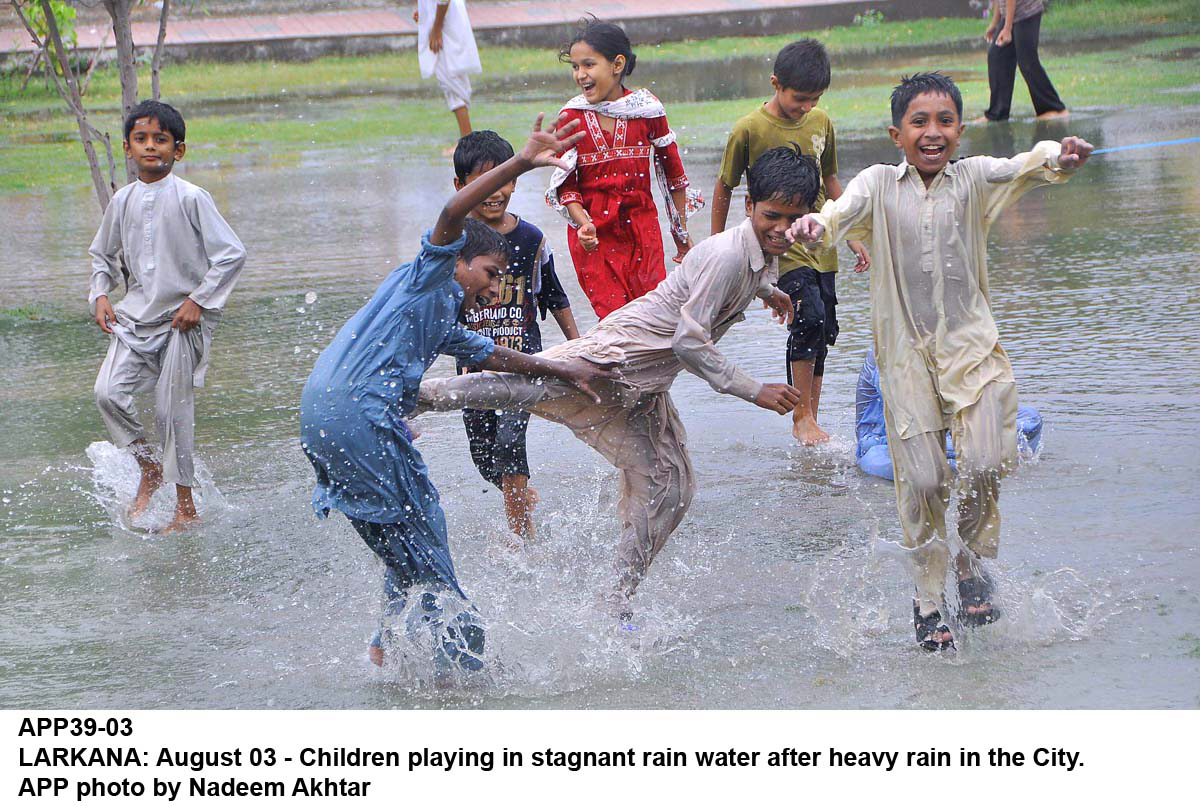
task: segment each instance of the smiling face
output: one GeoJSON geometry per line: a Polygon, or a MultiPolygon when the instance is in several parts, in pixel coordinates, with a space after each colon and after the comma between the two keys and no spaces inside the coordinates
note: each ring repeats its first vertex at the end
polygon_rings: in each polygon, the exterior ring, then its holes
{"type": "Polygon", "coordinates": [[[186,148],[184,143],[175,141],[174,136],[163,128],[156,118],[141,118],[136,120],[127,140],[124,144],[125,158],[133,160],[141,181],[148,183],[157,181],[170,173],[175,162],[183,158],[186,148]]]}
{"type": "MultiPolygon", "coordinates": [[[[495,229],[503,231],[505,229],[507,208],[515,188],[516,180],[514,179],[499,188],[472,210],[471,215],[495,229]]],[[[454,183],[456,190],[460,190],[493,168],[494,164],[489,162],[478,167],[466,176],[464,181],[455,178],[454,183]]]]}
{"type": "Polygon", "coordinates": [[[899,128],[890,125],[889,132],[895,144],[904,152],[907,162],[915,167],[927,185],[947,164],[956,150],[965,127],[960,118],[954,100],[945,94],[929,92],[915,96],[906,109],[899,128]]]}
{"type": "Polygon", "coordinates": [[[625,57],[619,54],[611,61],[585,42],[581,41],[572,45],[570,49],[570,61],[573,77],[583,93],[587,102],[592,104],[619,99],[623,93],[621,81],[625,67],[625,57]]]}
{"type": "Polygon", "coordinates": [[[792,223],[810,211],[809,207],[791,199],[770,199],[754,202],[747,198],[746,203],[746,211],[751,220],[751,225],[760,246],[768,258],[782,255],[788,251],[792,244],[786,237],[786,233],[792,223]]]}
{"type": "Polygon", "coordinates": [[[468,263],[460,258],[456,261],[455,272],[455,280],[465,291],[460,311],[463,316],[472,311],[489,306],[499,297],[501,280],[505,269],[504,259],[498,255],[485,254],[476,256],[468,263]]]}
{"type": "Polygon", "coordinates": [[[824,92],[802,92],[798,90],[782,86],[777,77],[772,74],[771,81],[772,85],[775,89],[775,95],[769,103],[771,113],[785,120],[800,121],[816,106],[824,92]]]}

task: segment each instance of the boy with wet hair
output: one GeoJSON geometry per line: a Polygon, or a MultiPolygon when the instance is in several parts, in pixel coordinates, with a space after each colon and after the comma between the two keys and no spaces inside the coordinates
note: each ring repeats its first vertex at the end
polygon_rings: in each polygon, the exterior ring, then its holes
{"type": "Polygon", "coordinates": [[[192,490],[197,484],[194,466],[194,389],[203,385],[213,332],[245,261],[245,247],[220,215],[209,193],[172,173],[173,165],[185,155],[185,122],[178,111],[164,102],[144,101],[134,106],[124,122],[124,152],[136,167],[138,179],[118,190],[108,205],[89,251],[92,261],[89,302],[96,324],[110,336],[108,351],[95,383],[94,398],[115,445],[132,448],[141,472],[140,484],[128,514],[132,520],[145,512],[155,491],[164,483],[176,485],[175,515],[165,531],[178,532],[198,520],[192,490]],[[134,394],[154,388],[160,459],[148,444],[134,404],[134,394]],[[113,307],[108,296],[124,281],[124,298],[113,307]]]}
{"type": "Polygon", "coordinates": [[[1003,209],[1033,187],[1064,182],[1088,159],[1093,147],[1079,137],[1037,143],[1031,151],[1009,158],[974,156],[951,162],[963,131],[961,94],[951,78],[935,71],[904,78],[892,93],[890,135],[905,159],[898,165],[870,166],[853,179],[842,196],[794,224],[791,236],[827,249],[843,237],[868,238],[874,265],[870,280],[873,334],[904,544],[914,554],[916,577],[914,620],[918,643],[929,651],[954,647],[953,631],[943,617],[945,580],[951,553],[946,539],[945,516],[951,493],[951,476],[944,448],[946,430],[952,431],[958,464],[958,532],[965,549],[956,555],[960,623],[970,627],[996,620],[991,579],[980,566],[980,559],[997,557],[1000,526],[999,481],[1015,463],[1017,396],[1011,365],[1001,345],[990,306],[985,246],[989,229],[1003,209]]]}
{"type": "MultiPolygon", "coordinates": [[[[402,613],[413,585],[427,586],[418,605],[433,636],[437,668],[482,669],[484,630],[468,606],[451,615],[445,613],[434,592],[450,592],[465,601],[449,552],[445,519],[425,465],[404,419],[415,406],[419,380],[440,353],[452,355],[468,364],[557,379],[587,400],[596,397],[588,385],[606,374],[586,361],[551,361],[504,348],[458,324],[464,314],[494,301],[510,253],[504,236],[468,216],[478,205],[515,177],[536,167],[561,165],[558,155],[579,140],[571,125],[542,131],[540,115],[523,150],[459,190],[446,204],[414,260],[390,273],[368,303],[347,322],[320,356],[303,390],[300,411],[303,449],[318,477],[311,504],[318,517],[325,518],[331,509],[342,510],[364,541],[384,562],[385,617],[402,613]]],[[[386,621],[370,642],[369,657],[378,666],[384,662],[386,621]]]]}
{"type": "MultiPolygon", "coordinates": [[[[508,205],[515,188],[515,179],[498,188],[470,213],[471,218],[483,222],[506,240],[511,255],[496,298],[491,305],[466,313],[466,327],[508,348],[528,354],[540,352],[543,346],[537,318],[551,312],[567,340],[580,336],[566,294],[556,274],[553,254],[540,228],[508,211],[508,205]]],[[[534,537],[532,512],[538,496],[528,483],[530,475],[526,446],[526,434],[530,413],[517,410],[465,410],[463,415],[471,456],[482,477],[502,491],[508,526],[520,541],[534,537]]],[[[479,130],[460,138],[453,155],[456,191],[461,189],[513,156],[512,146],[493,130],[479,130]]],[[[474,371],[460,359],[457,364],[459,373],[474,371]]]]}
{"type": "MultiPolygon", "coordinates": [[[[776,93],[772,98],[736,122],[728,139],[713,196],[711,232],[724,231],[733,191],[750,165],[766,150],[793,143],[820,163],[821,184],[814,209],[819,209],[826,198],[837,199],[843,191],[837,177],[837,159],[833,124],[825,112],[815,106],[832,81],[830,63],[823,44],[813,39],[803,39],[786,45],[776,57],[771,83],[776,93]]],[[[787,344],[786,367],[788,382],[800,390],[802,400],[793,413],[793,435],[800,443],[810,445],[828,441],[829,435],[816,424],[827,352],[837,335],[835,278],[838,258],[834,250],[819,258],[798,245],[780,258],[780,288],[789,294],[795,310],[787,344]]],[[[860,268],[870,264],[861,242],[850,242],[860,268]]]]}
{"type": "Polygon", "coordinates": [[[821,183],[816,162],[791,146],[765,152],[751,167],[746,219],[740,226],[707,239],[687,253],[681,266],[650,292],[612,312],[582,338],[564,343],[539,354],[546,359],[578,358],[616,370],[616,377],[597,386],[598,402],[555,380],[535,381],[512,374],[487,372],[422,382],[418,408],[437,410],[464,408],[526,409],[550,421],[562,423],[619,469],[622,536],[617,550],[617,582],[606,598],[613,614],[627,622],[632,616],[630,600],[650,564],[684,516],[694,494],[694,480],[683,427],[668,390],[681,370],[687,370],[708,382],[716,392],[733,395],[778,414],[788,414],[801,399],[798,390],[786,384],[763,384],[751,378],[718,351],[715,345],[733,324],[743,319],[746,306],[757,296],[785,322],[793,315],[790,298],[776,287],[778,259],[791,245],[785,236],[790,224],[813,207],[821,183]]]}

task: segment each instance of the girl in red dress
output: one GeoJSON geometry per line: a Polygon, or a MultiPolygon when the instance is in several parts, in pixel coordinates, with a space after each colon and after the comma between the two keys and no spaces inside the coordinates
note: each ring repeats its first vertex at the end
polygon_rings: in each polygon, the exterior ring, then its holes
{"type": "Polygon", "coordinates": [[[668,204],[679,263],[692,244],[686,228],[688,214],[704,204],[698,193],[691,190],[661,103],[645,88],[632,92],[623,86],[623,78],[633,72],[636,59],[627,36],[618,25],[592,20],[581,28],[560,58],[571,65],[574,78],[582,92],[562,108],[567,121],[578,118],[587,136],[564,157],[573,168],[556,170],[546,195],[547,201],[569,220],[568,244],[583,292],[600,318],[653,289],[665,276],[664,251],[657,210],[651,194],[652,176],[656,179],[668,204]]]}

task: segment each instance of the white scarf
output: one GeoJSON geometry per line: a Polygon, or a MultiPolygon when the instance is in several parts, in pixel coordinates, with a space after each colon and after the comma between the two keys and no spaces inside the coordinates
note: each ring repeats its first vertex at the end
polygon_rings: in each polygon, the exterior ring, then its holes
{"type": "MultiPolygon", "coordinates": [[[[566,103],[562,109],[591,111],[597,114],[619,119],[653,118],[665,117],[665,111],[660,101],[647,89],[642,88],[613,101],[605,101],[595,104],[588,103],[583,94],[577,95],[566,103]]],[[[577,227],[566,208],[559,200],[559,187],[576,167],[577,159],[577,148],[572,148],[561,156],[568,168],[555,168],[545,195],[547,203],[562,215],[572,227],[577,227]]],[[[661,160],[652,158],[654,173],[671,220],[672,230],[678,238],[687,240],[688,234],[673,202],[661,160]]],[[[699,191],[688,186],[686,193],[685,209],[689,217],[704,207],[704,199],[699,191]]],[[[651,141],[655,148],[663,149],[676,141],[676,133],[669,129],[667,134],[651,141]]]]}

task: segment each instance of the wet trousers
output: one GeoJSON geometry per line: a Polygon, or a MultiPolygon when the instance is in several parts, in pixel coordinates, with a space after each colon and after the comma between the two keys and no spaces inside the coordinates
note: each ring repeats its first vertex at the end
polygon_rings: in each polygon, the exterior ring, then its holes
{"type": "Polygon", "coordinates": [[[623,530],[617,552],[617,583],[608,600],[615,613],[626,613],[630,599],[655,557],[684,516],[695,492],[694,474],[686,448],[686,434],[668,392],[642,392],[627,382],[609,381],[598,384],[599,405],[565,382],[549,379],[535,379],[507,373],[484,372],[421,382],[418,408],[427,410],[476,409],[523,409],[567,427],[620,471],[619,515],[623,530]]]}
{"type": "MultiPolygon", "coordinates": [[[[986,385],[978,401],[954,415],[951,431],[957,457],[958,531],[963,544],[978,557],[996,558],[1000,534],[999,481],[1017,463],[1016,434],[1017,393],[1014,383],[993,382],[986,385]]],[[[905,548],[911,549],[921,615],[940,610],[950,556],[946,535],[945,514],[950,502],[952,477],[945,450],[945,431],[927,432],[905,439],[889,438],[895,480],[895,489],[905,548]]],[[[885,401],[884,411],[888,435],[899,434],[885,401]]]]}
{"type": "Polygon", "coordinates": [[[1019,67],[1030,93],[1035,113],[1039,115],[1049,111],[1063,111],[1065,107],[1040,61],[1038,51],[1041,14],[1036,15],[1014,23],[1012,30],[1012,41],[1002,47],[992,44],[988,50],[988,71],[990,90],[990,102],[984,116],[993,121],[1000,121],[1009,119],[1016,72],[1019,67]]]}
{"type": "Polygon", "coordinates": [[[418,605],[419,617],[435,635],[435,661],[457,665],[468,671],[475,671],[481,668],[486,633],[473,608],[465,607],[448,620],[438,603],[436,592],[451,591],[465,600],[465,596],[458,584],[447,545],[444,540],[434,545],[429,544],[426,534],[404,523],[374,523],[349,517],[350,522],[363,540],[385,564],[384,587],[384,619],[371,644],[381,646],[388,616],[397,616],[405,610],[411,588],[419,584],[425,587],[418,605]]]}
{"type": "Polygon", "coordinates": [[[463,107],[469,107],[473,90],[467,73],[453,73],[447,65],[448,59],[439,57],[435,63],[434,75],[443,93],[447,106],[451,111],[463,107]]]}
{"type": "Polygon", "coordinates": [[[143,341],[134,349],[117,335],[111,336],[109,348],[95,383],[94,396],[102,418],[115,444],[122,448],[145,437],[145,431],[137,416],[133,395],[154,389],[156,428],[162,453],[163,483],[197,487],[194,469],[194,375],[204,353],[203,325],[199,325],[186,331],[171,329],[157,337],[143,341]]]}

